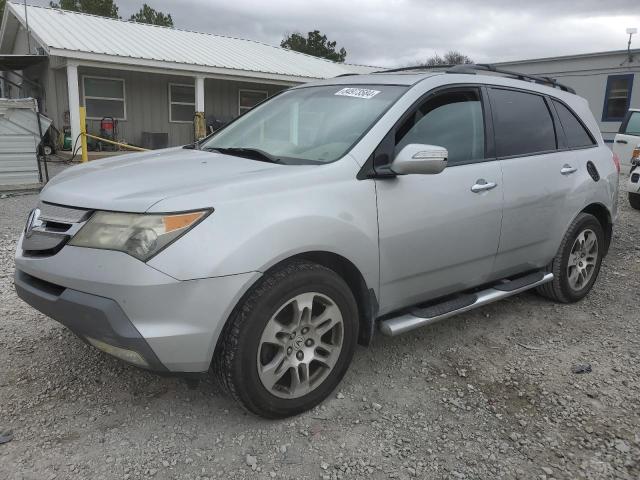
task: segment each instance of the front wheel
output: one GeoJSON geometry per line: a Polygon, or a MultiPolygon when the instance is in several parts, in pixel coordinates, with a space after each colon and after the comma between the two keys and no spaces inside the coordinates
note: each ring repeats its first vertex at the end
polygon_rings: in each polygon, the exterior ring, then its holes
{"type": "Polygon", "coordinates": [[[629,192],[628,195],[628,199],[630,204],[632,208],[639,210],[640,210],[640,193],[635,193],[629,192]]]}
{"type": "Polygon", "coordinates": [[[355,300],[348,286],[341,277],[328,268],[308,262],[293,261],[266,274],[236,309],[226,326],[214,359],[214,369],[225,388],[250,412],[269,418],[283,418],[303,412],[317,405],[335,389],[347,370],[356,346],[358,330],[358,312],[355,300]]]}
{"type": "Polygon", "coordinates": [[[603,256],[605,241],[602,226],[594,216],[586,213],[580,213],[566,232],[558,251],[550,266],[550,270],[554,275],[554,280],[538,287],[538,292],[542,295],[555,301],[566,303],[572,303],[580,300],[586,296],[595,282],[600,269],[603,256]]]}

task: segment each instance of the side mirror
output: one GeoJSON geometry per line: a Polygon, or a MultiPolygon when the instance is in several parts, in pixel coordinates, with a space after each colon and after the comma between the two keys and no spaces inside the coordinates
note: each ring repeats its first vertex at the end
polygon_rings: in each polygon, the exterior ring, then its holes
{"type": "Polygon", "coordinates": [[[447,167],[448,153],[447,149],[439,146],[420,144],[408,144],[397,154],[391,165],[391,170],[398,175],[415,174],[439,174],[447,167]]]}

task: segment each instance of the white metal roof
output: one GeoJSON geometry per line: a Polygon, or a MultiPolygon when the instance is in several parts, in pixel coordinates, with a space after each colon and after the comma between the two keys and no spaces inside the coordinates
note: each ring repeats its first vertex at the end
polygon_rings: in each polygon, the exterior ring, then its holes
{"type": "MultiPolygon", "coordinates": [[[[338,63],[255,41],[131,22],[37,6],[27,6],[29,29],[34,37],[50,55],[80,60],[106,62],[206,73],[223,73],[249,77],[272,78],[296,81],[333,77],[347,73],[367,73],[376,69],[372,67],[338,63]]],[[[7,7],[20,23],[25,24],[25,9],[23,5],[7,2],[7,7]]]]}
{"type": "MultiPolygon", "coordinates": [[[[545,62],[563,61],[588,58],[601,57],[609,57],[621,55],[628,55],[630,50],[614,50],[612,51],[606,51],[582,53],[548,57],[542,57],[526,59],[521,59],[508,61],[492,62],[492,65],[498,66],[503,65],[510,65],[534,63],[545,62]]],[[[631,49],[630,53],[633,55],[640,54],[640,49],[631,49]]]]}

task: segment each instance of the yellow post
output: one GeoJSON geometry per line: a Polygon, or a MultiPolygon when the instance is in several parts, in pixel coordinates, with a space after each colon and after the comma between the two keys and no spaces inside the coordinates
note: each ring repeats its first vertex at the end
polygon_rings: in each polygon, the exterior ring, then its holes
{"type": "Polygon", "coordinates": [[[204,112],[196,112],[194,119],[194,132],[196,141],[200,140],[207,136],[205,115],[204,112]]]}
{"type": "Polygon", "coordinates": [[[82,153],[81,160],[83,163],[88,161],[87,135],[86,128],[86,107],[80,107],[80,121],[81,145],[82,153]]]}

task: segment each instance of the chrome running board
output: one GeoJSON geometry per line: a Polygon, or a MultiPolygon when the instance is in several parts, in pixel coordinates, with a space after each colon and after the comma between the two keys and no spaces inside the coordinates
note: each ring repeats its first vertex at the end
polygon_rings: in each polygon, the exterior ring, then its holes
{"type": "Polygon", "coordinates": [[[396,336],[414,329],[419,328],[499,300],[515,295],[543,284],[552,281],[554,277],[552,273],[535,273],[511,281],[507,281],[478,292],[464,295],[459,308],[455,308],[456,299],[445,302],[421,309],[417,308],[408,313],[381,321],[379,327],[382,333],[388,336],[396,336]],[[473,302],[469,301],[469,294],[476,298],[473,302]],[[453,309],[446,308],[448,303],[453,309]],[[512,283],[514,288],[507,288],[512,283]],[[443,309],[445,313],[437,313],[443,309]],[[524,281],[530,278],[530,283],[524,281]]]}

